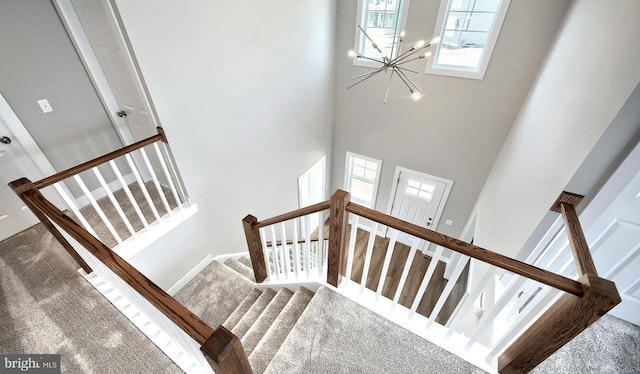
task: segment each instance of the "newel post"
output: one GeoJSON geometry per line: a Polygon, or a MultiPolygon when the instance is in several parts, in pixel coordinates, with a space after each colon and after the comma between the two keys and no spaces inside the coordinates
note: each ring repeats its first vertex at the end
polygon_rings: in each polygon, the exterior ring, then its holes
{"type": "Polygon", "coordinates": [[[216,373],[221,374],[251,374],[253,373],[246,354],[241,343],[240,339],[223,326],[219,326],[214,332],[203,344],[200,348],[216,373]]]}
{"type": "Polygon", "coordinates": [[[606,279],[599,277],[574,206],[583,198],[579,195],[563,192],[551,209],[562,214],[566,230],[580,276],[579,280],[583,289],[583,295],[564,294],[560,299],[535,322],[499,357],[498,368],[500,373],[526,373],[530,371],[569,341],[622,301],[614,283],[606,279]]]}
{"type": "Polygon", "coordinates": [[[257,222],[257,218],[251,215],[247,215],[242,221],[250,257],[254,272],[256,283],[260,283],[266,279],[267,275],[266,265],[264,255],[262,248],[262,242],[259,229],[254,226],[257,222]]]}
{"type": "Polygon", "coordinates": [[[348,214],[346,210],[346,206],[350,201],[350,193],[343,190],[337,190],[332,196],[330,202],[329,235],[328,263],[327,282],[337,288],[341,280],[345,274],[346,256],[346,252],[345,248],[347,239],[348,214]]]}
{"type": "Polygon", "coordinates": [[[26,195],[29,192],[40,194],[40,192],[28,178],[21,178],[8,184],[23,202],[48,230],[58,241],[66,251],[86,273],[91,273],[92,269],[88,265],[65,238],[52,223],[47,216],[34,206],[26,195]]]}

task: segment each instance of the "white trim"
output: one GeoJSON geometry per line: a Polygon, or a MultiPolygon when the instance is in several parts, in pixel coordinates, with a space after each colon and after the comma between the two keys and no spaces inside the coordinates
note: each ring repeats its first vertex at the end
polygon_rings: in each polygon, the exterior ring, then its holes
{"type": "Polygon", "coordinates": [[[376,204],[377,198],[377,194],[379,186],[380,178],[382,171],[382,167],[383,161],[381,160],[347,151],[345,161],[345,171],[344,175],[343,184],[345,190],[351,192],[351,180],[350,176],[352,175],[351,165],[352,163],[350,162],[351,158],[359,158],[368,161],[373,162],[377,164],[377,169],[373,187],[371,205],[369,206],[363,203],[362,201],[354,200],[352,195],[352,201],[367,207],[374,209],[376,204]]]}
{"type": "Polygon", "coordinates": [[[432,225],[430,229],[434,231],[436,230],[440,219],[447,201],[454,182],[450,180],[425,173],[397,166],[394,175],[390,198],[388,203],[387,212],[388,215],[392,216],[392,209],[398,187],[398,183],[402,172],[422,178],[428,179],[445,184],[445,189],[435,214],[432,225]]]}
{"type": "Polygon", "coordinates": [[[196,265],[186,274],[172,286],[166,291],[169,295],[174,296],[178,292],[195,277],[214,260],[213,255],[209,254],[196,265]]]}
{"type": "MultiPolygon", "coordinates": [[[[495,14],[494,20],[489,32],[489,37],[482,53],[481,61],[477,69],[450,65],[436,65],[435,63],[439,55],[442,43],[438,44],[432,55],[427,58],[425,73],[430,74],[482,80],[483,79],[504,21],[511,0],[502,0],[495,14]]],[[[452,0],[441,0],[439,12],[434,31],[434,35],[438,35],[442,37],[444,27],[446,23],[444,19],[452,0]]]]}
{"type": "Polygon", "coordinates": [[[102,69],[76,12],[71,0],[53,0],[53,4],[57,10],[71,40],[90,78],[113,126],[123,145],[134,143],[133,137],[125,119],[117,116],[116,112],[120,111],[120,106],[112,90],[102,69]]]}
{"type": "MultiPolygon", "coordinates": [[[[405,29],[408,16],[408,12],[410,5],[410,0],[395,0],[398,1],[402,1],[402,8],[400,14],[400,23],[398,32],[401,32],[405,29]]],[[[366,19],[363,4],[366,0],[357,0],[356,21],[356,25],[359,25],[366,30],[366,19]]],[[[353,58],[353,66],[374,68],[378,68],[383,65],[366,59],[353,58]]],[[[366,38],[356,26],[354,37],[354,51],[358,52],[362,43],[366,43],[366,38]]]]}

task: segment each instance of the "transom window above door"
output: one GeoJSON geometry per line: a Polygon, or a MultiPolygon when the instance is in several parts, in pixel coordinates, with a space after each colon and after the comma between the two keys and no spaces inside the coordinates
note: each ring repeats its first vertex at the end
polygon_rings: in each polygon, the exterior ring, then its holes
{"type": "MultiPolygon", "coordinates": [[[[409,4],[409,0],[357,0],[357,22],[373,40],[386,56],[390,57],[394,54],[399,42],[399,34],[404,29],[408,12],[409,4]]],[[[355,30],[355,50],[363,56],[371,58],[380,59],[380,54],[374,47],[372,43],[360,30],[355,30]]],[[[375,66],[380,64],[364,58],[356,58],[353,65],[360,66],[375,66]]]]}
{"type": "Polygon", "coordinates": [[[351,152],[346,152],[346,158],[344,186],[345,190],[351,192],[352,196],[352,201],[361,205],[372,208],[374,207],[379,183],[382,161],[366,156],[356,154],[351,152]]]}

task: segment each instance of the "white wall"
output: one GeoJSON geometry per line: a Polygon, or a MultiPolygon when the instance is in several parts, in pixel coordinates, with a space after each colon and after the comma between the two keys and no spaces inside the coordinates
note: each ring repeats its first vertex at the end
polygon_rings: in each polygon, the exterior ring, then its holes
{"type": "MultiPolygon", "coordinates": [[[[356,1],[339,1],[338,6],[338,20],[336,52],[336,92],[334,140],[334,158],[332,166],[332,189],[343,187],[345,152],[351,151],[383,160],[381,182],[375,209],[386,212],[396,165],[453,180],[454,185],[437,230],[448,235],[459,236],[464,226],[496,158],[559,27],[570,1],[546,0],[542,1],[512,0],[484,80],[466,79],[424,74],[425,60],[418,61],[411,67],[421,73],[409,75],[425,92],[420,102],[414,102],[409,98],[408,91],[398,79],[393,82],[388,102],[382,104],[389,75],[382,74],[348,90],[352,77],[370,70],[354,66],[346,53],[353,48],[356,14],[356,1]],[[454,226],[444,225],[446,219],[454,220],[454,226]]],[[[406,30],[408,43],[432,38],[440,0],[411,0],[406,30]]]]}
{"type": "Polygon", "coordinates": [[[297,178],[326,153],[330,158],[333,102],[333,63],[335,2],[324,0],[262,2],[197,0],[185,2],[144,0],[132,1],[115,0],[163,127],[164,126],[192,201],[199,205],[200,212],[136,260],[134,264],[162,286],[171,286],[171,275],[187,271],[208,253],[218,254],[245,251],[246,247],[241,221],[245,215],[252,214],[262,219],[297,208],[297,178]],[[169,269],[169,276],[158,275],[169,269]]]}
{"type": "Polygon", "coordinates": [[[633,0],[600,1],[578,0],[573,5],[553,47],[500,153],[478,202],[478,224],[476,232],[476,244],[513,256],[522,246],[575,173],[604,132],[611,123],[640,81],[640,44],[637,39],[640,34],[640,23],[637,16],[640,12],[640,2],[633,0]]]}

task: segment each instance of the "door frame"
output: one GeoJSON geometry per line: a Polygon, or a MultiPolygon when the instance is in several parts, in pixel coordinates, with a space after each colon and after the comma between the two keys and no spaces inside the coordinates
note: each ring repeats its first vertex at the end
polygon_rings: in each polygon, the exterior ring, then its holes
{"type": "Polygon", "coordinates": [[[394,201],[398,190],[401,173],[404,173],[417,176],[418,177],[433,180],[445,184],[445,189],[443,193],[442,198],[436,210],[434,217],[432,226],[430,229],[434,231],[436,230],[453,185],[453,181],[440,177],[398,166],[397,165],[395,172],[389,200],[387,210],[387,214],[391,216],[394,201]]]}
{"type": "MultiPolygon", "coordinates": [[[[86,71],[115,130],[123,145],[131,144],[135,141],[125,119],[115,115],[120,109],[116,96],[110,86],[90,43],[86,33],[77,15],[71,0],[52,0],[53,3],[86,71]]],[[[111,25],[115,25],[115,30],[124,48],[136,82],[141,88],[143,102],[147,107],[154,126],[159,126],[159,120],[148,91],[141,74],[137,63],[119,19],[115,6],[110,0],[99,0],[108,6],[110,15],[112,19],[111,25]]]]}

